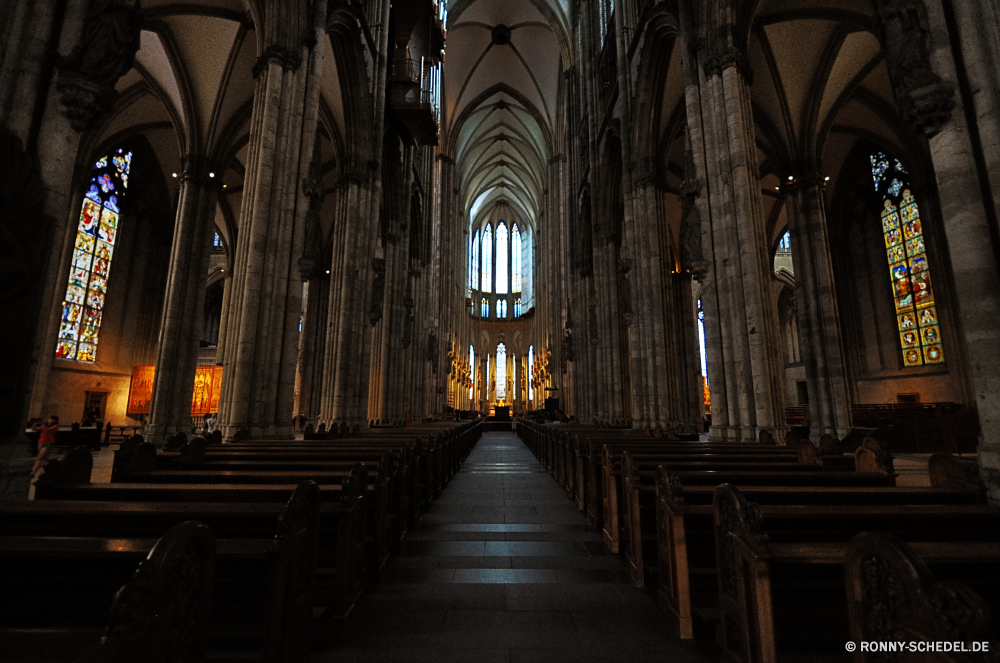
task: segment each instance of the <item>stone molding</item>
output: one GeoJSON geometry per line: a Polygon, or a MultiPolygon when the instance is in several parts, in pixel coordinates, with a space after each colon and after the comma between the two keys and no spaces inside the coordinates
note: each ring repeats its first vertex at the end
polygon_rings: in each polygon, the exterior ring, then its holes
{"type": "Polygon", "coordinates": [[[257,59],[252,69],[252,75],[256,80],[266,67],[273,62],[279,63],[285,71],[296,71],[302,63],[301,55],[292,51],[286,47],[278,44],[273,44],[266,47],[262,53],[257,59]]]}
{"type": "Polygon", "coordinates": [[[747,56],[739,49],[732,46],[728,46],[722,50],[707,57],[704,61],[703,65],[706,75],[710,76],[721,75],[724,70],[732,67],[736,67],[738,71],[746,80],[748,84],[752,84],[753,80],[753,73],[747,56]]]}
{"type": "Polygon", "coordinates": [[[885,59],[894,90],[897,106],[902,120],[913,131],[928,138],[935,136],[950,119],[954,104],[954,85],[942,80],[932,69],[930,58],[932,47],[928,13],[924,0],[876,0],[874,4],[877,15],[877,31],[884,50],[885,59]]]}
{"type": "Polygon", "coordinates": [[[59,73],[56,84],[64,114],[74,129],[81,132],[92,128],[99,116],[111,108],[118,96],[115,86],[120,77],[131,69],[140,46],[140,33],[144,20],[140,4],[129,0],[102,0],[94,3],[86,19],[79,43],[65,56],[56,56],[55,65],[59,73]]]}

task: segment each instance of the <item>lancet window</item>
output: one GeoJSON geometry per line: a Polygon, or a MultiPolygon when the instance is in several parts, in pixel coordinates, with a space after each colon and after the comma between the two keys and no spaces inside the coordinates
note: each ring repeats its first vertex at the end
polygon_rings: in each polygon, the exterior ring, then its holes
{"type": "Polygon", "coordinates": [[[944,363],[943,346],[923,234],[922,221],[918,205],[913,194],[908,173],[899,160],[878,152],[870,156],[874,186],[881,199],[880,213],[893,293],[894,304],[904,367],[944,363]]]}
{"type": "Polygon", "coordinates": [[[62,316],[56,351],[56,358],[95,363],[108,283],[120,221],[121,209],[128,183],[132,153],[119,149],[96,161],[83,203],[75,241],[69,278],[62,306],[62,316]]]}

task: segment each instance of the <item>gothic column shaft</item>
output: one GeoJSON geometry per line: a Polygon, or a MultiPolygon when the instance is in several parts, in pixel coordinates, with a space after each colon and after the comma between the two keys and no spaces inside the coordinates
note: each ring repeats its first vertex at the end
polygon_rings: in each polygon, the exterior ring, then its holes
{"type": "Polygon", "coordinates": [[[758,430],[778,426],[783,428],[783,412],[780,420],[775,410],[775,381],[772,353],[775,347],[773,316],[765,300],[765,279],[771,272],[763,262],[766,253],[762,249],[765,244],[759,178],[757,174],[755,136],[746,83],[736,65],[723,68],[723,82],[726,98],[727,119],[730,131],[730,147],[736,217],[747,319],[754,403],[753,421],[746,421],[755,428],[744,430],[755,438],[758,430]]]}
{"type": "Polygon", "coordinates": [[[727,438],[739,440],[744,438],[749,416],[752,406],[753,391],[742,282],[742,272],[740,263],[733,188],[731,156],[722,82],[719,74],[708,78],[710,106],[709,115],[712,125],[708,133],[713,139],[712,150],[709,154],[709,163],[718,168],[715,172],[712,200],[713,237],[715,242],[715,266],[719,287],[719,322],[722,330],[728,410],[728,430],[723,433],[727,438]]]}
{"type": "Polygon", "coordinates": [[[209,176],[212,166],[203,159],[190,159],[182,177],[160,333],[149,421],[145,430],[148,441],[161,445],[168,436],[178,432],[188,432],[191,426],[191,406],[199,343],[202,328],[207,266],[210,253],[219,185],[209,176]]]}
{"type": "Polygon", "coordinates": [[[793,187],[788,200],[788,205],[799,318],[799,328],[808,379],[811,438],[816,442],[824,434],[842,438],[850,428],[845,366],[841,345],[839,315],[834,284],[823,193],[817,176],[813,176],[800,186],[793,187]]]}
{"type": "MultiPolygon", "coordinates": [[[[955,106],[949,118],[928,141],[938,189],[941,193],[941,211],[947,237],[961,319],[961,328],[967,348],[981,431],[978,460],[992,502],[1000,502],[1000,375],[997,371],[1000,361],[1000,296],[999,246],[996,237],[996,192],[983,184],[989,173],[981,172],[974,158],[976,151],[968,122],[968,96],[963,93],[953,59],[951,43],[959,35],[949,35],[947,20],[940,2],[927,2],[934,48],[929,57],[935,73],[955,90],[955,106]],[[992,198],[983,198],[992,192],[992,198]]],[[[945,345],[946,361],[956,361],[960,354],[955,350],[949,355],[945,345]]]]}
{"type": "MultiPolygon", "coordinates": [[[[228,437],[245,427],[252,436],[291,436],[298,346],[298,322],[301,309],[301,283],[298,279],[298,260],[302,255],[306,218],[310,206],[300,182],[308,176],[315,142],[327,2],[319,0],[308,13],[304,3],[281,5],[283,22],[266,26],[267,37],[275,43],[261,63],[256,92],[244,200],[233,283],[239,294],[231,304],[221,414],[224,434],[228,437]],[[299,47],[303,28],[314,38],[299,47]],[[296,45],[294,51],[285,42],[296,45]]],[[[280,18],[271,11],[268,18],[280,18]]]]}

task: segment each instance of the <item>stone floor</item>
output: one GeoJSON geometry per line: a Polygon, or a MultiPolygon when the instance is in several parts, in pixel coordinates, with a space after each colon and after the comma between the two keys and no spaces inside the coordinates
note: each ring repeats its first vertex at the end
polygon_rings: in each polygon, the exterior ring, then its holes
{"type": "Polygon", "coordinates": [[[698,663],[718,660],[716,654],[702,651],[699,644],[681,641],[669,631],[650,593],[631,584],[619,558],[606,553],[599,533],[586,526],[584,517],[516,436],[510,433],[485,433],[458,474],[407,539],[400,554],[391,561],[382,584],[370,592],[332,644],[311,658],[311,663],[388,662],[561,663],[665,662],[698,663]]]}

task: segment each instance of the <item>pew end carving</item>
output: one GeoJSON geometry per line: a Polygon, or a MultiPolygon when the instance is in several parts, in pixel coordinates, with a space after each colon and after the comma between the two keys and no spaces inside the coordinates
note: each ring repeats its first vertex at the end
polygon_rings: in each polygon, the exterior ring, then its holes
{"type": "MultiPolygon", "coordinates": [[[[852,539],[845,555],[845,572],[850,636],[853,641],[932,641],[967,642],[983,640],[990,621],[990,610],[977,593],[962,582],[936,582],[925,563],[903,542],[891,534],[880,532],[862,532],[852,539]]],[[[947,652],[905,653],[891,660],[906,663],[957,663],[961,661],[993,662],[999,660],[996,653],[958,654],[947,652]]],[[[859,648],[852,656],[853,663],[874,663],[888,659],[881,655],[863,651],[859,648]]]]}

